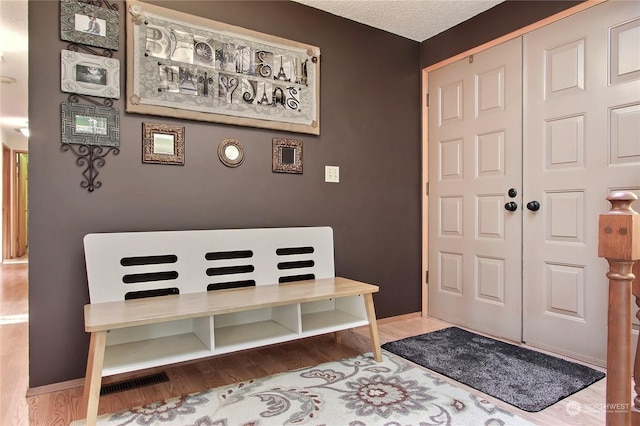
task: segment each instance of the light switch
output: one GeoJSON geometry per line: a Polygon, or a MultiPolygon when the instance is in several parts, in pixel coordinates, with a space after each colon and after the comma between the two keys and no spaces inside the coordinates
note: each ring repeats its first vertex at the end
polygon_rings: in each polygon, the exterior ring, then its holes
{"type": "Polygon", "coordinates": [[[325,166],[325,182],[338,183],[339,183],[339,166],[325,166]]]}

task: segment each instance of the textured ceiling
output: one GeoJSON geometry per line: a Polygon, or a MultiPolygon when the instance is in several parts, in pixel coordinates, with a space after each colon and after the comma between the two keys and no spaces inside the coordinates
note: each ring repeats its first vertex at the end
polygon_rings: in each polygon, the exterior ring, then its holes
{"type": "MultiPolygon", "coordinates": [[[[5,135],[3,142],[14,139],[25,139],[22,135],[14,130],[27,126],[28,63],[27,52],[28,46],[27,23],[27,0],[0,0],[0,76],[13,78],[12,83],[0,83],[0,125],[5,135]]],[[[3,77],[2,81],[6,81],[3,77]]]]}
{"type": "Polygon", "coordinates": [[[293,0],[303,4],[358,22],[396,34],[415,41],[421,42],[482,12],[502,2],[503,0],[344,0],[293,0]]]}

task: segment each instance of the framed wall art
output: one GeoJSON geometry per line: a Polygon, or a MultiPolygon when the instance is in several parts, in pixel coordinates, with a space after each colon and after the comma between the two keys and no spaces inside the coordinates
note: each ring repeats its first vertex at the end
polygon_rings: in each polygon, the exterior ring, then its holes
{"type": "Polygon", "coordinates": [[[184,165],[185,133],[185,126],[151,123],[145,122],[143,125],[143,153],[142,162],[146,163],[179,165],[184,165]]]}
{"type": "Polygon", "coordinates": [[[120,130],[119,125],[119,112],[117,109],[105,106],[94,106],[63,102],[61,106],[62,140],[62,144],[98,145],[115,147],[119,147],[120,142],[119,135],[120,130]]]}
{"type": "Polygon", "coordinates": [[[119,60],[111,58],[87,54],[77,52],[68,50],[62,50],[61,55],[61,91],[69,93],[73,93],[106,98],[119,99],[120,95],[120,64],[119,60]]]}
{"type": "Polygon", "coordinates": [[[318,135],[320,131],[319,112],[320,51],[318,47],[300,43],[133,0],[128,0],[126,14],[127,36],[127,89],[126,110],[130,112],[306,133],[318,135]]]}
{"type": "Polygon", "coordinates": [[[303,174],[302,149],[303,146],[302,141],[298,140],[278,138],[273,138],[272,143],[272,172],[284,173],[303,174]]]}
{"type": "Polygon", "coordinates": [[[118,50],[119,46],[119,13],[115,10],[96,6],[79,1],[71,0],[61,0],[60,5],[60,19],[61,39],[75,43],[113,50],[118,50]]]}

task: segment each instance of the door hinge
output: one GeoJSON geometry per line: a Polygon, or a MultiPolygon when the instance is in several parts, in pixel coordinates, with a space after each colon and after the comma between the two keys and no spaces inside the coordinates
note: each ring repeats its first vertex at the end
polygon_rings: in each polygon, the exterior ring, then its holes
{"type": "Polygon", "coordinates": [[[429,196],[429,182],[427,182],[426,185],[426,196],[429,196]]]}
{"type": "Polygon", "coordinates": [[[425,283],[428,284],[429,282],[429,271],[426,271],[425,274],[425,283]]]}
{"type": "Polygon", "coordinates": [[[426,106],[429,107],[429,93],[427,93],[426,96],[426,106]]]}

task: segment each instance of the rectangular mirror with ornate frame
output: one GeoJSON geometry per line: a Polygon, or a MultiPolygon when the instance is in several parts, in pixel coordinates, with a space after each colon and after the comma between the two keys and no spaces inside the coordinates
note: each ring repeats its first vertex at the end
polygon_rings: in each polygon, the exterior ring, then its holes
{"type": "Polygon", "coordinates": [[[280,173],[292,173],[299,174],[303,173],[302,152],[302,141],[298,140],[278,138],[273,138],[272,147],[272,171],[280,173]]]}
{"type": "Polygon", "coordinates": [[[184,165],[184,156],[185,142],[184,138],[185,130],[185,126],[151,123],[144,122],[143,125],[143,152],[142,163],[148,163],[178,165],[184,165]]]}

